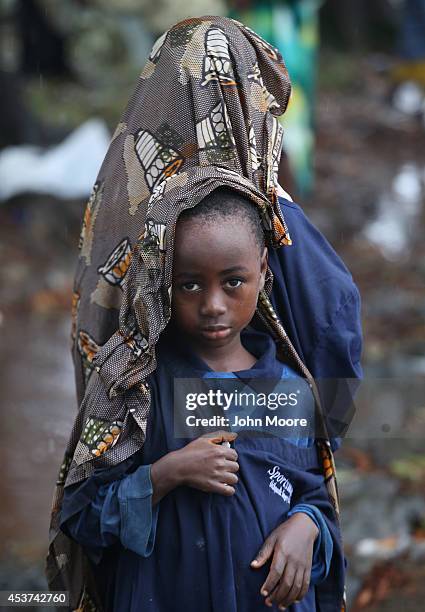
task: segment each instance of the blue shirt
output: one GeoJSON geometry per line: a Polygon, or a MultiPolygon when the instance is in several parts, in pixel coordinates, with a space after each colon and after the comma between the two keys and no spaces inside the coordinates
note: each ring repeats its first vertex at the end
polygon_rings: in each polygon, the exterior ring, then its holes
{"type": "MultiPolygon", "coordinates": [[[[239,481],[231,499],[218,494],[209,494],[187,487],[177,487],[152,508],[150,466],[156,458],[164,453],[164,446],[170,451],[187,443],[173,437],[171,414],[162,400],[159,413],[151,410],[147,438],[135,470],[118,480],[100,486],[93,501],[74,514],[71,506],[76,507],[84,493],[78,486],[65,489],[61,528],[84,546],[93,563],[101,564],[104,549],[114,546],[119,570],[113,579],[120,594],[109,595],[110,610],[136,610],[131,602],[143,597],[144,609],[157,612],[170,609],[169,593],[159,591],[156,580],[161,568],[174,575],[180,567],[180,579],[187,585],[176,596],[188,612],[201,609],[255,611],[264,602],[259,590],[268,573],[267,566],[254,571],[249,566],[268,534],[294,512],[303,512],[309,515],[319,528],[319,534],[315,542],[310,590],[302,602],[295,605],[298,611],[315,611],[315,585],[325,580],[329,573],[334,548],[338,543],[330,528],[330,509],[324,479],[319,468],[316,447],[303,448],[294,441],[289,442],[278,438],[245,438],[241,433],[234,444],[239,456],[239,481]],[[268,475],[276,467],[287,477],[293,492],[292,499],[284,500],[270,488],[268,475]],[[198,588],[192,602],[187,590],[191,576],[198,588]],[[214,601],[217,585],[221,588],[219,601],[214,601]]],[[[233,374],[241,378],[284,375],[296,376],[295,372],[277,360],[275,342],[266,334],[252,331],[241,334],[243,343],[258,358],[252,369],[233,374]]],[[[167,345],[167,350],[157,362],[175,376],[216,375],[198,358],[181,349],[170,358],[171,349],[167,345]]],[[[152,393],[155,387],[155,372],[151,382],[152,393]]],[[[165,348],[159,344],[159,354],[165,348]]]]}
{"type": "MultiPolygon", "coordinates": [[[[101,556],[100,550],[113,544],[119,540],[123,546],[144,557],[150,556],[154,545],[159,505],[152,506],[152,496],[153,490],[150,475],[151,464],[139,466],[135,472],[126,476],[118,481],[102,485],[99,489],[94,501],[81,512],[67,521],[66,530],[75,540],[88,548],[88,554],[95,563],[101,556]]],[[[329,530],[319,510],[310,504],[296,504],[288,513],[288,517],[298,512],[302,512],[308,515],[318,527],[319,533],[315,541],[311,579],[312,585],[322,581],[328,574],[333,545],[329,530]]],[[[204,378],[236,378],[235,373],[205,371],[204,378]]],[[[313,440],[301,437],[287,440],[299,446],[312,446],[313,440]]],[[[298,377],[295,371],[286,364],[282,369],[282,378],[294,378],[298,377]]]]}

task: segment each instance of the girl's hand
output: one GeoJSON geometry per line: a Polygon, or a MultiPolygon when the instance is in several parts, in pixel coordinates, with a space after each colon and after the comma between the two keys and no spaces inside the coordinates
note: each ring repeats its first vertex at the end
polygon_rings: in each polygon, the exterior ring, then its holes
{"type": "Polygon", "coordinates": [[[236,432],[219,431],[212,433],[206,434],[194,440],[182,448],[175,452],[178,463],[179,483],[207,492],[218,493],[229,496],[235,493],[234,485],[239,481],[236,472],[240,469],[237,460],[238,456],[235,449],[221,446],[221,442],[226,441],[232,442],[237,436],[236,432]]]}
{"type": "Polygon", "coordinates": [[[297,512],[271,532],[265,541],[256,557],[251,563],[252,568],[261,567],[272,556],[272,560],[269,573],[259,592],[266,597],[265,602],[270,608],[275,603],[282,610],[293,603],[299,602],[307,593],[310,581],[314,543],[319,531],[313,520],[305,513],[297,512]]]}

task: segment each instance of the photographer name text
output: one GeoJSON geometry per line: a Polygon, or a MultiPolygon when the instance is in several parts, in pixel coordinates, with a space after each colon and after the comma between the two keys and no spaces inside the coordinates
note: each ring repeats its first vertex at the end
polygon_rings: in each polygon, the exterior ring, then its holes
{"type": "Polygon", "coordinates": [[[221,415],[217,415],[207,418],[197,417],[193,415],[186,416],[186,425],[190,427],[216,427],[220,428],[227,427],[262,427],[266,426],[270,427],[307,427],[308,423],[307,419],[303,418],[285,418],[274,415],[267,415],[264,417],[255,417],[234,415],[233,420],[221,415]]]}

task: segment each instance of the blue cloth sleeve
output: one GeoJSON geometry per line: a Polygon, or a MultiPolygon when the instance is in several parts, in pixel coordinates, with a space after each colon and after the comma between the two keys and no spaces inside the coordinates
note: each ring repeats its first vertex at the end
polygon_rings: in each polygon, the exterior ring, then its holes
{"type": "Polygon", "coordinates": [[[338,449],[354,414],[353,400],[359,381],[363,376],[361,362],[362,344],[361,299],[359,291],[348,269],[325,237],[311,222],[298,205],[280,197],[279,203],[293,240],[292,247],[273,250],[269,248],[269,264],[274,276],[271,300],[297,352],[315,378],[327,418],[328,432],[333,451],[338,449]]]}
{"type": "Polygon", "coordinates": [[[274,276],[271,300],[296,350],[315,378],[362,378],[362,369],[360,363],[362,348],[361,302],[360,293],[347,267],[325,237],[311,222],[299,206],[280,197],[279,203],[293,240],[292,246],[274,250],[269,248],[269,264],[274,276]]]}
{"type": "Polygon", "coordinates": [[[150,477],[150,465],[141,465],[132,473],[117,481],[101,485],[98,489],[95,498],[81,510],[66,519],[60,526],[64,532],[85,547],[87,554],[94,563],[99,563],[102,556],[102,550],[119,542],[125,547],[142,556],[147,557],[152,553],[155,540],[159,503],[152,507],[152,485],[150,477]]]}
{"type": "Polygon", "coordinates": [[[310,504],[296,504],[288,513],[288,518],[298,512],[306,513],[315,523],[319,530],[319,532],[314,544],[312,566],[311,575],[310,584],[318,584],[324,581],[328,575],[332,558],[333,548],[333,541],[328,527],[319,509],[310,504]]]}
{"type": "Polygon", "coordinates": [[[155,540],[159,503],[152,507],[152,498],[153,490],[150,475],[151,464],[141,467],[121,481],[118,494],[121,524],[120,538],[123,546],[144,557],[148,557],[152,552],[155,540]]]}

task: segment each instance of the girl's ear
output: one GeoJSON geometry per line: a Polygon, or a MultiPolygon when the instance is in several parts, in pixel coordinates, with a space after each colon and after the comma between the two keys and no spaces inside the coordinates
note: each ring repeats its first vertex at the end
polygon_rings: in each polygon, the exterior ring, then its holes
{"type": "Polygon", "coordinates": [[[266,247],[265,246],[263,252],[261,256],[260,267],[261,271],[260,286],[260,291],[264,288],[267,269],[268,263],[268,248],[266,247]]]}

